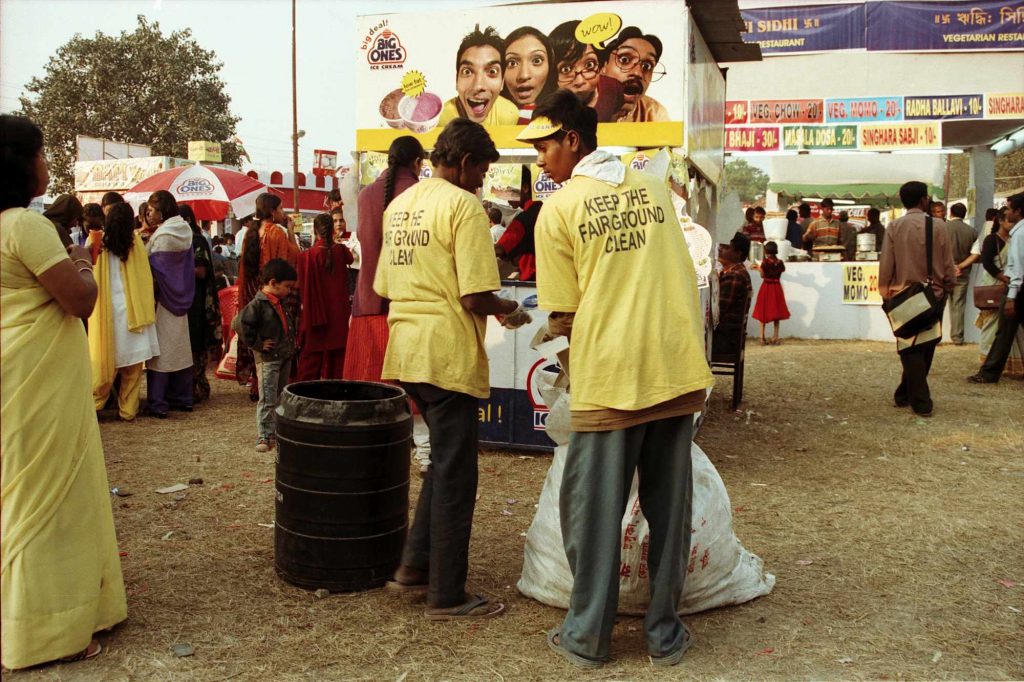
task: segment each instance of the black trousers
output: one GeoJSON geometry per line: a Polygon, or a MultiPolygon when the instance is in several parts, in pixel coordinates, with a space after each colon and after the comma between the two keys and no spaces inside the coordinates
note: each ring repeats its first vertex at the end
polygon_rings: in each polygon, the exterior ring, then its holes
{"type": "Polygon", "coordinates": [[[932,411],[933,405],[927,380],[933,360],[938,340],[911,347],[898,353],[902,366],[902,374],[901,381],[894,395],[895,402],[900,405],[909,404],[915,412],[927,413],[932,411]]]}
{"type": "Polygon", "coordinates": [[[459,605],[465,602],[469,544],[478,482],[478,398],[442,389],[429,384],[400,382],[403,388],[415,402],[430,430],[431,466],[425,477],[403,554],[402,565],[429,572],[428,607],[445,608],[459,605]]]}
{"type": "Polygon", "coordinates": [[[998,314],[998,325],[996,334],[991,347],[984,363],[979,371],[979,375],[990,381],[998,381],[1001,376],[1007,361],[1024,313],[1021,308],[1024,299],[1019,291],[1015,301],[1015,318],[1011,320],[1007,319],[1004,312],[1004,308],[1001,304],[998,314]]]}

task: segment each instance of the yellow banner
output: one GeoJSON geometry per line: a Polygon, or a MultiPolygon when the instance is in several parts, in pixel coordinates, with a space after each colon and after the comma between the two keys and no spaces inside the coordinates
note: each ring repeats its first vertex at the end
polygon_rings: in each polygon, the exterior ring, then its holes
{"type": "Polygon", "coordinates": [[[866,151],[878,151],[912,149],[936,149],[941,148],[941,139],[940,122],[931,122],[913,123],[909,122],[872,124],[861,124],[859,134],[860,142],[859,149],[866,151]]]}
{"type": "Polygon", "coordinates": [[[994,119],[1011,119],[1024,118],[1024,92],[1018,92],[1014,93],[988,94],[986,98],[985,118],[994,119]]]}
{"type": "MultiPolygon", "coordinates": [[[[684,125],[682,121],[630,123],[598,123],[598,141],[601,146],[629,146],[642,148],[681,147],[684,142],[684,125]]],[[[411,134],[418,139],[426,149],[432,149],[442,129],[438,127],[422,134],[412,133],[408,130],[402,130],[389,128],[369,129],[357,129],[356,134],[356,148],[360,151],[386,151],[394,140],[398,137],[411,134]]],[[[506,126],[486,126],[488,132],[498,149],[513,148],[532,148],[531,144],[518,141],[514,138],[522,131],[524,126],[504,125],[506,126]]]]}
{"type": "Polygon", "coordinates": [[[878,289],[879,263],[865,263],[863,264],[844,264],[843,269],[843,303],[858,305],[881,305],[882,301],[878,289]]]}

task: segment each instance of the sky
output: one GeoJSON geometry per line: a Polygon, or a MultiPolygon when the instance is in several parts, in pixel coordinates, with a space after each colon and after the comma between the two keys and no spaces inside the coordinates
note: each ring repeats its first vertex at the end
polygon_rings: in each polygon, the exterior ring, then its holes
{"type": "MultiPolygon", "coordinates": [[[[44,67],[57,49],[77,33],[89,38],[99,31],[112,36],[135,28],[137,14],[158,22],[165,34],[189,27],[201,47],[214,51],[223,64],[220,75],[232,100],[232,113],[242,118],[236,129],[257,169],[290,171],[292,121],[291,96],[291,3],[287,0],[1,0],[0,5],[0,112],[9,113],[19,108],[18,98],[31,77],[44,75],[44,67]]],[[[370,14],[424,11],[423,0],[297,0],[299,128],[307,133],[300,140],[299,169],[312,167],[314,148],[339,151],[339,163],[345,164],[355,143],[354,99],[357,95],[352,65],[358,54],[355,17],[370,14]]],[[[517,0],[430,0],[432,10],[511,3],[517,0]]]]}

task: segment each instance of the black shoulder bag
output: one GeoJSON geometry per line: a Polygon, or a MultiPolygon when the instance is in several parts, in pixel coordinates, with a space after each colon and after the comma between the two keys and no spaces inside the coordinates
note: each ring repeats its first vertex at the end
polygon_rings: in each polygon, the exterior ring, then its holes
{"type": "Polygon", "coordinates": [[[927,272],[927,281],[913,283],[882,303],[895,336],[901,338],[911,338],[940,321],[944,301],[936,296],[932,286],[933,264],[933,220],[931,216],[926,216],[925,232],[927,272]]]}

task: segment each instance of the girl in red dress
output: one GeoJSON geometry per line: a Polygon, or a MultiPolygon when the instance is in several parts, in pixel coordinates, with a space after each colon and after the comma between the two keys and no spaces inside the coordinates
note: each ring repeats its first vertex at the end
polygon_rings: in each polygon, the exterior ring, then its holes
{"type": "Polygon", "coordinates": [[[347,266],[354,261],[349,249],[334,241],[334,225],[332,216],[324,213],[314,219],[315,242],[311,248],[299,255],[297,264],[298,280],[302,305],[297,342],[301,349],[298,362],[297,380],[342,379],[350,313],[347,266]]]}
{"type": "Polygon", "coordinates": [[[762,345],[768,345],[765,334],[767,322],[773,323],[773,336],[770,342],[773,346],[779,343],[779,333],[780,321],[789,319],[790,315],[786,302],[784,293],[780,280],[781,275],[785,270],[785,264],[777,257],[778,247],[776,243],[770,241],[765,243],[765,256],[762,262],[754,267],[760,271],[763,279],[753,312],[753,317],[761,323],[761,331],[760,335],[762,345]]]}

